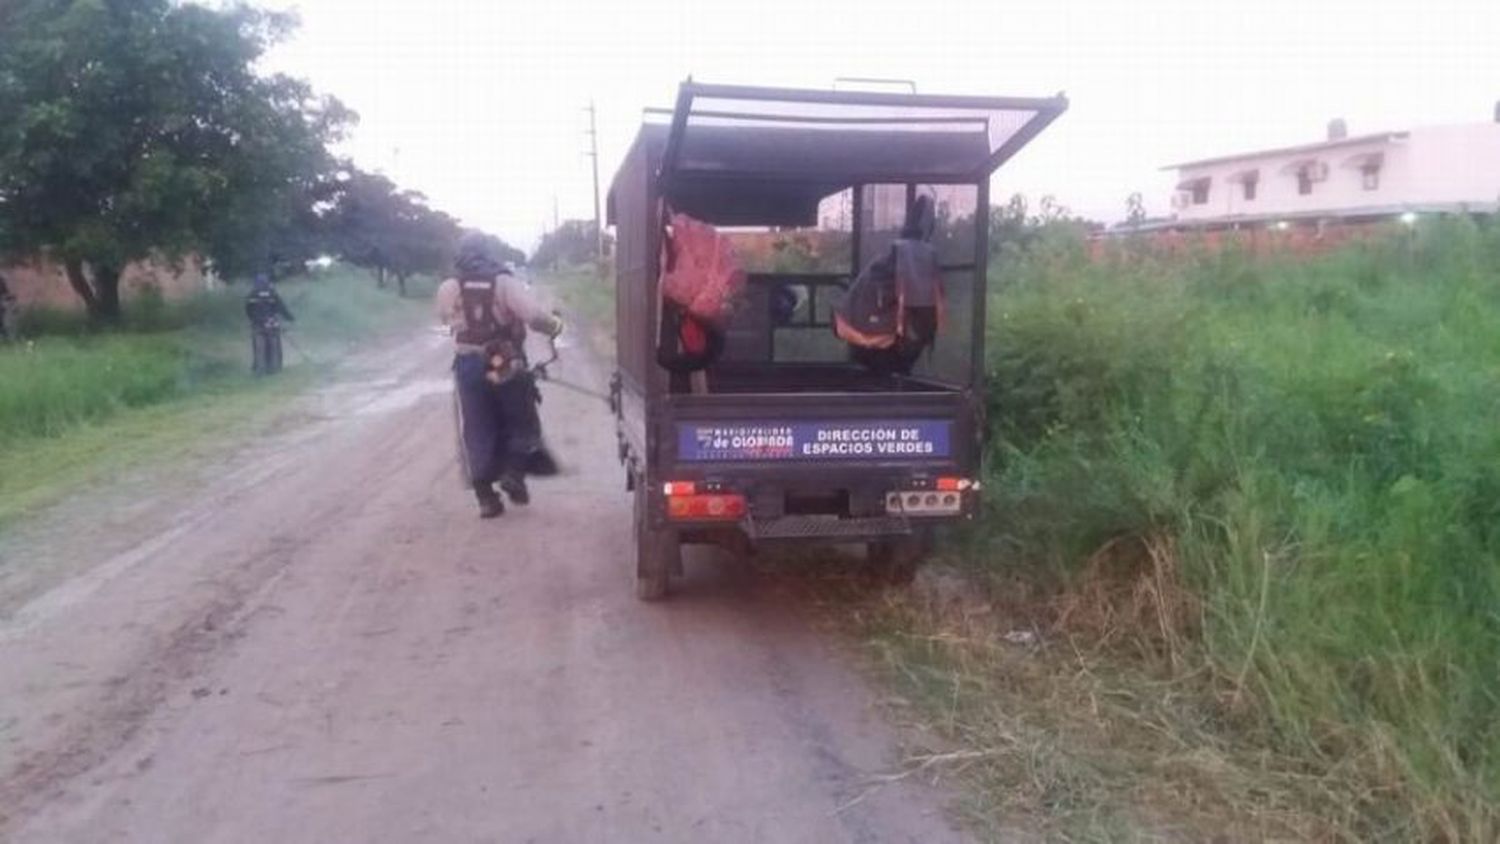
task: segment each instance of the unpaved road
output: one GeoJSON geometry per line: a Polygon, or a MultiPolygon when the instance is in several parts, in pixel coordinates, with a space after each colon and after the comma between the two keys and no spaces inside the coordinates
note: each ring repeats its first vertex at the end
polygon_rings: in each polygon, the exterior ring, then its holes
{"type": "MultiPolygon", "coordinates": [[[[0,541],[0,839],[20,842],[103,841],[220,842],[596,841],[937,842],[960,839],[941,811],[946,798],[911,780],[868,788],[896,765],[895,736],[874,707],[874,696],[798,607],[752,574],[718,560],[689,557],[689,580],[666,605],[637,604],[629,564],[630,501],[622,488],[606,411],[588,398],[550,388],[543,408],[553,445],[570,463],[566,476],[535,484],[533,506],[482,522],[456,477],[442,343],[425,336],[365,362],[366,378],[305,401],[280,432],[211,465],[81,492],[79,500],[0,541]]],[[[568,378],[600,382],[599,373],[575,357],[568,378]]]]}

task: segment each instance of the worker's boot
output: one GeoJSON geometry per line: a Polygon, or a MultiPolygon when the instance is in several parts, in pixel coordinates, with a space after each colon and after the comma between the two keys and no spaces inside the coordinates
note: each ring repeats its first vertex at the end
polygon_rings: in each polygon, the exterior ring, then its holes
{"type": "Polygon", "coordinates": [[[479,506],[480,517],[484,519],[494,518],[503,514],[505,509],[504,504],[499,494],[488,484],[476,484],[475,491],[479,506]]]}
{"type": "Polygon", "coordinates": [[[509,473],[500,480],[500,486],[513,504],[524,506],[530,503],[529,490],[525,481],[524,475],[519,473],[509,473]]]}

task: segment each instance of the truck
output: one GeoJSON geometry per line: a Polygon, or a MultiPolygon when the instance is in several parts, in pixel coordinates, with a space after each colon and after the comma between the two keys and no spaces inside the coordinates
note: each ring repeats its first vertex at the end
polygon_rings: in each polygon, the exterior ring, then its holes
{"type": "Polygon", "coordinates": [[[765,545],[818,543],[863,546],[872,572],[896,584],[911,581],[940,526],[975,518],[979,512],[984,444],[984,350],[991,175],[1068,108],[1065,97],[972,96],[717,85],[688,81],[679,87],[674,109],[648,112],[607,193],[607,221],[615,227],[616,363],[609,390],[626,490],[634,496],[633,551],[638,598],[661,600],[682,570],[683,546],[707,543],[747,553],[765,545]],[[863,366],[832,330],[835,307],[864,267],[890,249],[918,196],[936,210],[935,245],[947,300],[937,339],[907,373],[863,366]],[[668,211],[713,225],[741,242],[746,286],[723,330],[722,353],[702,372],[686,378],[661,366],[656,354],[664,317],[660,283],[668,211]]]}

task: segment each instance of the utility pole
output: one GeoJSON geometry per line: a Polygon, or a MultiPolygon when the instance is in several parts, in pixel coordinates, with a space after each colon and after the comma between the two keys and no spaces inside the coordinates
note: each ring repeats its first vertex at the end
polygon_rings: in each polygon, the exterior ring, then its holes
{"type": "Polygon", "coordinates": [[[595,103],[591,100],[586,110],[589,115],[589,128],[587,132],[590,142],[590,149],[583,154],[590,158],[592,166],[594,220],[596,229],[596,260],[602,263],[604,256],[604,237],[600,207],[596,112],[595,103]]]}

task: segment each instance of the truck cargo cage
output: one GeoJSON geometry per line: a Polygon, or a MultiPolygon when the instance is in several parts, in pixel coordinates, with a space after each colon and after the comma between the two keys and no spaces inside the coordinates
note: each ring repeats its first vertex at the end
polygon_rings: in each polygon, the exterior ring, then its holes
{"type": "Polygon", "coordinates": [[[926,548],[933,526],[977,513],[978,485],[954,492],[960,503],[918,513],[888,510],[889,496],[926,477],[980,477],[990,176],[1068,108],[1065,97],[985,97],[847,90],[803,90],[689,83],[681,85],[671,112],[649,112],[608,193],[607,221],[616,227],[616,409],[620,451],[637,498],[638,581],[643,597],[660,597],[679,562],[679,543],[723,536],[726,529],[748,542],[869,542],[872,560],[907,566],[926,548]],[[931,240],[946,294],[945,322],[914,365],[898,374],[866,365],[831,329],[833,309],[864,267],[890,251],[919,196],[930,198],[937,218],[931,240]],[[658,289],[663,226],[667,209],[716,226],[742,246],[747,284],[742,300],[727,321],[723,356],[692,380],[663,369],[655,359],[662,306],[658,289]],[[711,478],[744,495],[748,511],[738,525],[703,528],[668,521],[660,492],[663,480],[689,482],[711,478]],[[841,450],[839,437],[887,437],[893,431],[913,441],[841,450]],[[755,247],[800,242],[795,260],[768,260],[755,247]],[[791,445],[758,448],[768,430],[791,445]],[[808,501],[835,502],[835,506],[807,509],[808,501]],[[742,451],[733,432],[745,432],[742,451]]]}

